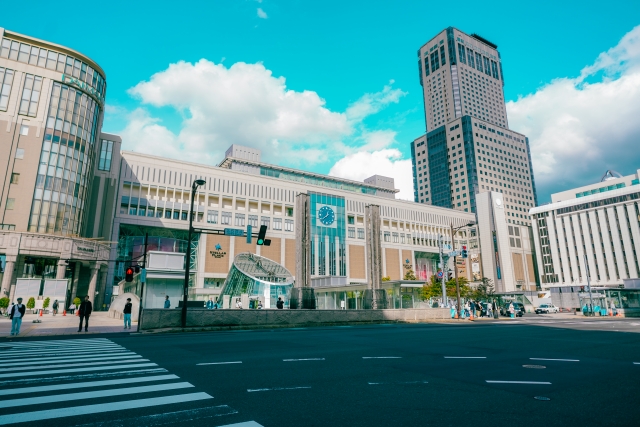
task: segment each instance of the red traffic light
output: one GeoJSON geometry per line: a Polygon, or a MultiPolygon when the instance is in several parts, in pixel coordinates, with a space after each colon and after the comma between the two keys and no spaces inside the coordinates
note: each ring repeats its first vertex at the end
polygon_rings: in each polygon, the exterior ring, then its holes
{"type": "Polygon", "coordinates": [[[131,282],[133,281],[134,269],[130,267],[126,269],[125,276],[125,281],[127,282],[131,282]]]}

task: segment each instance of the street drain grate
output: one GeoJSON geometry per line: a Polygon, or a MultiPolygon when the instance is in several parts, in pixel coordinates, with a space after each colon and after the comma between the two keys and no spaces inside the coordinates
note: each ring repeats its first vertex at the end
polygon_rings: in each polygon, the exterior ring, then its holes
{"type": "Polygon", "coordinates": [[[539,365],[523,365],[524,368],[537,369],[545,369],[546,367],[547,366],[539,365]]]}
{"type": "Polygon", "coordinates": [[[535,396],[534,399],[544,401],[550,401],[551,399],[547,397],[541,396],[535,396]]]}

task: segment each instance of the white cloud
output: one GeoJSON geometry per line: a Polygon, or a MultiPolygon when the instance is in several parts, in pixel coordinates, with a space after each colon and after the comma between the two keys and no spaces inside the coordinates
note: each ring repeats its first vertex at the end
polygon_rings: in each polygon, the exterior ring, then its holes
{"type": "Polygon", "coordinates": [[[507,104],[510,127],[527,135],[530,140],[535,178],[541,203],[548,202],[550,193],[592,183],[598,180],[607,169],[614,169],[626,174],[640,168],[640,119],[640,29],[640,25],[624,36],[616,46],[598,56],[594,64],[583,68],[578,78],[558,78],[534,93],[507,104]]]}
{"type": "Polygon", "coordinates": [[[262,19],[267,19],[268,17],[267,13],[261,8],[257,8],[257,16],[262,19]]]}
{"type": "Polygon", "coordinates": [[[315,165],[324,165],[328,168],[342,158],[362,151],[371,154],[395,145],[395,132],[383,129],[371,131],[361,121],[392,103],[397,103],[405,93],[392,87],[393,80],[379,92],[366,94],[349,106],[345,112],[335,112],[326,108],[325,101],[315,92],[306,90],[301,92],[288,89],[284,77],[275,77],[261,64],[236,63],[228,68],[203,59],[196,63],[178,62],[131,88],[128,92],[144,105],[128,115],[126,128],[121,131],[125,149],[215,165],[221,160],[228,146],[235,143],[261,149],[263,161],[303,168],[315,165]],[[160,118],[151,114],[148,107],[169,107],[179,113],[182,120],[176,130],[169,129],[160,118]]]}
{"type": "Polygon", "coordinates": [[[413,200],[412,168],[411,164],[411,160],[402,158],[400,151],[396,149],[384,149],[372,152],[362,151],[351,154],[338,161],[330,170],[329,175],[359,181],[363,181],[364,179],[376,174],[394,178],[395,182],[395,187],[401,191],[395,195],[397,199],[413,200]]]}

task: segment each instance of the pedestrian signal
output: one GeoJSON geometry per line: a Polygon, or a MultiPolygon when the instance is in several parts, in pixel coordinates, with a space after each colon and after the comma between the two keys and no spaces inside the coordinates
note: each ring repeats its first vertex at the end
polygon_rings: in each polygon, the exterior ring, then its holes
{"type": "Polygon", "coordinates": [[[126,270],[125,275],[125,281],[128,282],[132,282],[133,280],[134,270],[132,267],[128,267],[126,270]]]}
{"type": "Polygon", "coordinates": [[[261,225],[257,241],[257,245],[264,245],[265,243],[265,239],[266,235],[267,227],[266,225],[261,225]]]}

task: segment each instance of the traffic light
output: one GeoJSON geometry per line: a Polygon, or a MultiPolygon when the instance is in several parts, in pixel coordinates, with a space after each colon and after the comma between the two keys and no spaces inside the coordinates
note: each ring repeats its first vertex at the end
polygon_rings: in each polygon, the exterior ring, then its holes
{"type": "Polygon", "coordinates": [[[139,273],[140,271],[140,267],[139,265],[135,265],[134,267],[134,271],[135,273],[139,273]]]}
{"type": "Polygon", "coordinates": [[[267,226],[265,225],[261,225],[257,240],[257,245],[264,245],[265,243],[265,239],[267,228],[267,226]]]}
{"type": "Polygon", "coordinates": [[[126,270],[125,275],[125,281],[128,282],[132,282],[133,280],[134,270],[132,267],[128,267],[126,270]]]}
{"type": "Polygon", "coordinates": [[[465,245],[463,245],[461,251],[461,258],[467,258],[468,256],[467,246],[465,245]]]}

